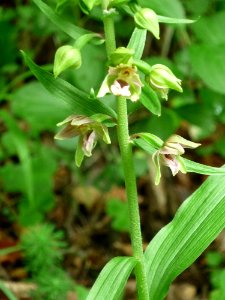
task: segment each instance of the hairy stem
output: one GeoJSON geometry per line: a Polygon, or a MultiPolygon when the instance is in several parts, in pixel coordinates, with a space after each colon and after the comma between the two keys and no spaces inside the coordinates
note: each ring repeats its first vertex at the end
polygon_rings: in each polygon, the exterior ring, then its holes
{"type": "Polygon", "coordinates": [[[138,203],[138,199],[135,174],[132,153],[132,147],[129,138],[128,122],[127,111],[127,106],[126,99],[122,97],[118,97],[117,101],[118,123],[118,137],[121,154],[125,178],[125,184],[129,210],[130,230],[131,241],[132,245],[133,255],[138,261],[135,271],[137,281],[137,285],[138,295],[139,300],[147,300],[149,299],[145,266],[145,262],[143,253],[141,232],[139,210],[138,203]]]}
{"type": "MultiPolygon", "coordinates": [[[[127,113],[127,100],[123,97],[117,97],[117,104],[118,122],[117,126],[118,134],[118,138],[121,154],[125,178],[125,182],[128,204],[129,212],[130,232],[133,255],[137,260],[137,264],[135,268],[135,273],[137,281],[137,285],[138,297],[139,300],[149,300],[147,281],[145,266],[145,261],[143,251],[139,212],[136,179],[134,168],[133,160],[132,147],[129,138],[128,118],[127,113]]],[[[111,53],[116,50],[116,44],[114,27],[113,16],[109,14],[105,14],[103,21],[104,22],[105,40],[107,53],[108,59],[111,53]]],[[[108,0],[103,0],[103,10],[107,9],[108,0]]]]}
{"type": "Polygon", "coordinates": [[[114,26],[113,17],[107,10],[107,1],[103,1],[103,16],[104,14],[103,20],[105,36],[106,49],[108,58],[110,57],[110,54],[116,50],[116,46],[115,33],[114,26]]]}

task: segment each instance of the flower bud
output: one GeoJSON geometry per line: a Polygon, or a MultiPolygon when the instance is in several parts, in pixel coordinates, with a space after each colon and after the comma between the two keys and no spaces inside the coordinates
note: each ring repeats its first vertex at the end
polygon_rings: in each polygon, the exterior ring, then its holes
{"type": "Polygon", "coordinates": [[[55,52],[55,57],[53,71],[55,77],[58,77],[62,72],[71,67],[73,67],[76,69],[80,68],[81,64],[81,54],[79,50],[69,45],[65,45],[57,49],[56,54],[55,52]]]}
{"type": "Polygon", "coordinates": [[[159,23],[157,14],[152,10],[148,8],[142,8],[136,12],[134,16],[134,20],[137,26],[138,26],[141,28],[146,29],[152,33],[155,37],[157,39],[159,39],[159,23]]]}
{"type": "Polygon", "coordinates": [[[115,66],[119,65],[120,64],[127,64],[131,61],[134,54],[134,50],[133,49],[129,49],[124,47],[118,47],[110,56],[110,65],[115,66]]]}
{"type": "Polygon", "coordinates": [[[172,89],[181,92],[183,91],[181,85],[181,80],[176,77],[169,68],[164,65],[160,64],[155,64],[157,65],[153,65],[151,70],[149,76],[146,77],[147,82],[150,84],[153,89],[159,92],[159,93],[162,97],[163,98],[167,99],[167,97],[169,89],[172,89]]]}

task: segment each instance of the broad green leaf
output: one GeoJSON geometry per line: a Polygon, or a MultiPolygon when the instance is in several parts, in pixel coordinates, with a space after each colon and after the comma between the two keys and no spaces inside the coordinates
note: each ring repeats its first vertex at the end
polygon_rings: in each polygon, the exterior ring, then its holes
{"type": "Polygon", "coordinates": [[[208,45],[195,45],[190,48],[190,55],[192,67],[194,71],[203,81],[206,85],[214,91],[225,94],[225,84],[224,86],[225,70],[224,56],[225,50],[225,44],[221,44],[219,48],[217,45],[212,45],[206,44],[208,45]]]}
{"type": "Polygon", "coordinates": [[[199,256],[216,237],[225,226],[225,176],[211,176],[204,182],[202,186],[191,195],[180,207],[171,223],[164,227],[153,239],[147,248],[145,254],[147,274],[150,297],[151,300],[163,300],[168,292],[169,286],[176,277],[196,260],[199,256]]]}
{"type": "Polygon", "coordinates": [[[141,29],[135,28],[133,32],[129,42],[127,46],[127,48],[132,49],[135,51],[134,58],[139,59],[141,58],[144,50],[146,38],[147,32],[147,30],[143,29],[141,29]]]}
{"type": "Polygon", "coordinates": [[[128,278],[132,270],[136,266],[136,262],[135,258],[131,257],[115,257],[104,267],[91,290],[86,300],[101,300],[105,299],[110,300],[117,300],[121,294],[124,288],[128,278]]]}
{"type": "Polygon", "coordinates": [[[89,116],[98,113],[109,115],[112,117],[116,117],[116,113],[109,107],[105,105],[98,100],[94,99],[90,99],[88,94],[78,89],[60,78],[54,79],[53,75],[46,71],[41,68],[37,65],[23,52],[22,53],[26,63],[35,76],[43,85],[49,92],[53,94],[56,98],[61,99],[67,103],[71,109],[71,113],[85,115],[89,116]]]}
{"type": "Polygon", "coordinates": [[[55,132],[56,124],[65,119],[71,112],[67,104],[48,92],[40,83],[36,81],[27,84],[18,89],[12,94],[10,95],[11,103],[11,107],[14,114],[27,122],[32,130],[31,133],[39,133],[42,131],[47,130],[55,132]]]}
{"type": "Polygon", "coordinates": [[[161,104],[159,99],[156,93],[152,90],[150,86],[146,85],[142,88],[141,98],[140,96],[140,101],[149,111],[158,116],[162,115],[161,114],[161,104]]]}
{"type": "Polygon", "coordinates": [[[90,33],[90,32],[86,30],[72,24],[67,21],[63,18],[57,14],[46,4],[41,0],[33,0],[33,1],[46,16],[57,26],[64,32],[74,39],[76,40],[78,38],[84,34],[90,33]]]}
{"type": "Polygon", "coordinates": [[[159,23],[175,24],[188,24],[196,22],[195,20],[174,18],[167,17],[158,15],[158,19],[159,23]]]}
{"type": "Polygon", "coordinates": [[[17,299],[13,293],[7,288],[3,281],[0,281],[0,289],[4,294],[4,295],[8,297],[9,300],[17,300],[17,299]]]}
{"type": "Polygon", "coordinates": [[[192,29],[197,37],[200,41],[209,45],[218,45],[225,42],[224,27],[225,29],[225,11],[221,11],[210,16],[201,17],[196,24],[193,25],[191,29],[192,29]]]}

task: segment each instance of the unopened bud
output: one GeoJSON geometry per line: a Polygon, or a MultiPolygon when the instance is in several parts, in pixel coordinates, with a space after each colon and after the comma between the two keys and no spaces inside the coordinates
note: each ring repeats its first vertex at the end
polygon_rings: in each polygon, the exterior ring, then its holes
{"type": "Polygon", "coordinates": [[[62,72],[71,67],[75,68],[76,69],[80,68],[82,60],[81,59],[81,55],[80,51],[72,46],[68,45],[67,45],[60,47],[56,52],[55,57],[53,71],[55,77],[58,77],[62,72]]]}
{"type": "Polygon", "coordinates": [[[181,85],[181,80],[176,77],[169,68],[164,65],[160,64],[155,64],[157,65],[153,65],[150,74],[146,78],[146,79],[149,83],[153,89],[159,92],[163,98],[167,99],[167,95],[170,88],[171,89],[181,92],[183,91],[181,85]]]}
{"type": "Polygon", "coordinates": [[[129,49],[124,47],[118,47],[110,56],[110,65],[115,66],[119,65],[120,64],[129,64],[129,61],[130,63],[134,54],[134,50],[133,49],[129,49]]]}
{"type": "Polygon", "coordinates": [[[159,39],[159,23],[157,14],[152,10],[148,8],[142,8],[135,13],[134,18],[136,24],[141,28],[146,29],[152,33],[155,37],[157,39],[159,39]]]}

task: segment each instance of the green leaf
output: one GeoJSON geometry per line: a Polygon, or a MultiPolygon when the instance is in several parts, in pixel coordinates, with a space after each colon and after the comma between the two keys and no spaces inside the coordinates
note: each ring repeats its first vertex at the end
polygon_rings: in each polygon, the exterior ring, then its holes
{"type": "Polygon", "coordinates": [[[18,154],[21,164],[26,190],[26,195],[29,201],[29,203],[31,206],[34,202],[34,195],[33,176],[31,159],[30,155],[29,150],[26,139],[24,135],[17,125],[15,121],[6,111],[2,110],[0,113],[0,115],[10,132],[13,142],[18,154]]]}
{"type": "Polygon", "coordinates": [[[85,115],[89,116],[98,113],[109,115],[112,117],[116,117],[116,113],[109,107],[106,106],[98,100],[90,99],[88,94],[78,89],[60,78],[54,79],[53,75],[46,71],[41,68],[37,65],[23,52],[22,53],[26,63],[35,76],[43,85],[49,92],[53,94],[56,98],[61,99],[69,105],[71,109],[71,113],[85,115]]]}
{"type": "Polygon", "coordinates": [[[0,281],[0,289],[4,294],[4,295],[8,297],[9,300],[17,300],[17,299],[13,293],[6,287],[3,281],[0,281]]]}
{"type": "Polygon", "coordinates": [[[204,43],[210,45],[218,45],[225,42],[224,27],[225,29],[225,11],[220,11],[222,12],[214,13],[212,16],[202,17],[192,26],[192,29],[199,40],[204,43]]]}
{"type": "Polygon", "coordinates": [[[106,210],[107,214],[112,218],[112,228],[119,231],[124,232],[129,232],[129,221],[128,214],[129,216],[128,210],[128,206],[127,202],[123,202],[122,200],[118,199],[110,199],[107,201],[106,210]]]}
{"type": "Polygon", "coordinates": [[[205,258],[208,265],[209,266],[212,268],[219,267],[223,262],[224,261],[223,254],[219,252],[215,251],[211,251],[207,253],[205,258]]]}
{"type": "Polygon", "coordinates": [[[194,71],[203,81],[206,85],[214,91],[225,94],[225,84],[224,86],[225,70],[224,56],[225,50],[225,44],[221,44],[219,48],[217,45],[212,45],[206,44],[208,45],[195,45],[190,48],[190,55],[192,67],[194,71]]]}
{"type": "Polygon", "coordinates": [[[158,116],[162,115],[161,114],[161,104],[159,99],[157,95],[150,86],[146,85],[144,85],[144,87],[142,89],[141,98],[140,96],[140,101],[149,111],[158,116]]]}
{"type": "Polygon", "coordinates": [[[12,112],[17,116],[21,118],[27,122],[32,130],[31,131],[32,134],[47,130],[55,132],[56,124],[66,118],[71,112],[67,104],[48,92],[40,83],[36,81],[27,84],[18,89],[12,94],[10,95],[12,112]]]}
{"type": "Polygon", "coordinates": [[[139,59],[141,58],[144,50],[145,44],[146,39],[147,31],[146,29],[141,29],[135,28],[133,32],[131,37],[127,46],[127,48],[132,49],[135,51],[134,58],[139,59]]]}
{"type": "Polygon", "coordinates": [[[195,20],[186,19],[176,18],[172,18],[158,15],[158,19],[159,23],[175,24],[188,24],[196,22],[195,20]]]}
{"type": "Polygon", "coordinates": [[[225,226],[225,176],[212,176],[207,179],[200,188],[191,195],[181,206],[178,210],[173,220],[156,235],[147,248],[145,254],[147,274],[150,297],[151,300],[162,300],[166,296],[170,284],[179,274],[192,264],[216,237],[225,226]]]}
{"type": "Polygon", "coordinates": [[[104,267],[91,290],[86,300],[98,300],[102,299],[113,300],[117,300],[121,294],[124,288],[128,278],[132,270],[136,266],[136,262],[135,258],[131,257],[115,257],[104,267]]]}
{"type": "Polygon", "coordinates": [[[148,7],[154,10],[157,14],[162,15],[164,15],[170,17],[181,18],[185,18],[185,13],[184,8],[180,0],[172,0],[174,1],[168,0],[150,0],[152,1],[146,0],[138,0],[138,3],[143,7],[148,7]]]}
{"type": "Polygon", "coordinates": [[[33,1],[46,16],[57,26],[64,32],[74,39],[76,40],[78,38],[84,34],[90,33],[92,33],[88,31],[72,24],[67,21],[63,18],[55,13],[49,6],[42,1],[40,0],[33,0],[33,1]]]}
{"type": "Polygon", "coordinates": [[[184,164],[187,171],[188,172],[192,172],[205,175],[220,175],[225,174],[225,167],[217,168],[218,167],[213,167],[205,165],[189,160],[182,157],[181,158],[181,159],[184,164]]]}

